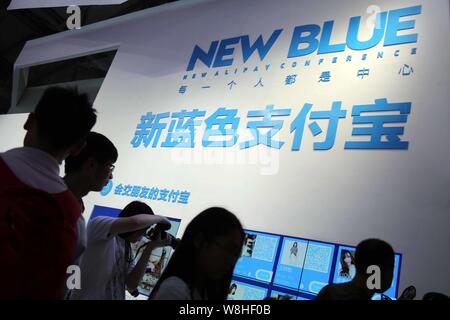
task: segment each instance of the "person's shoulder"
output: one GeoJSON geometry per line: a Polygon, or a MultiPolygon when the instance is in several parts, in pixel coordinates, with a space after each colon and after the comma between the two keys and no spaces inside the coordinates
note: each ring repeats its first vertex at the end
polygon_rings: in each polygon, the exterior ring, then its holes
{"type": "Polygon", "coordinates": [[[337,292],[340,289],[336,290],[339,285],[337,284],[329,284],[324,287],[321,290],[318,294],[316,298],[316,300],[332,300],[336,299],[337,292]]]}
{"type": "Polygon", "coordinates": [[[316,297],[315,300],[323,300],[327,298],[330,285],[329,283],[328,285],[324,286],[319,292],[316,297]]]}
{"type": "Polygon", "coordinates": [[[0,158],[7,164],[9,164],[20,165],[29,154],[27,153],[28,149],[24,147],[19,147],[11,149],[0,153],[0,158]]]}
{"type": "Polygon", "coordinates": [[[25,185],[37,189],[45,191],[52,194],[56,194],[61,193],[67,190],[67,186],[59,175],[59,163],[54,157],[40,149],[28,147],[21,147],[19,148],[11,149],[3,153],[1,157],[3,161],[11,172],[20,183],[16,182],[15,185],[25,185]]]}
{"type": "Polygon", "coordinates": [[[24,148],[22,147],[16,147],[18,148],[13,148],[3,152],[0,152],[0,158],[6,157],[17,154],[23,152],[24,148]]]}
{"type": "Polygon", "coordinates": [[[111,238],[109,234],[110,229],[112,224],[117,218],[106,216],[99,216],[92,218],[88,221],[87,226],[87,232],[90,234],[95,235],[94,238],[104,238],[109,239],[111,238]]]}
{"type": "Polygon", "coordinates": [[[180,278],[176,276],[171,276],[169,277],[163,281],[163,283],[165,286],[169,286],[182,287],[188,288],[187,284],[180,278]]]}
{"type": "Polygon", "coordinates": [[[107,216],[99,216],[92,218],[88,221],[88,225],[92,225],[106,223],[110,223],[110,222],[115,220],[116,218],[111,217],[107,216]]]}
{"type": "Polygon", "coordinates": [[[11,168],[9,164],[9,163],[14,161],[14,159],[11,160],[12,156],[11,153],[13,149],[3,152],[0,152],[0,170],[2,170],[2,174],[4,174],[4,170],[5,171],[16,177],[15,173],[14,172],[11,168]]]}
{"type": "Polygon", "coordinates": [[[153,298],[155,300],[191,300],[191,293],[189,288],[187,284],[180,278],[175,276],[171,276],[164,280],[161,284],[153,298]]]}

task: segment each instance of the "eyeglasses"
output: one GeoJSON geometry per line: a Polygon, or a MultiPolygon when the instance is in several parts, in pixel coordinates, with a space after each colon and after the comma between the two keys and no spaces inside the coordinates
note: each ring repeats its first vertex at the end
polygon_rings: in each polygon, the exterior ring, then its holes
{"type": "Polygon", "coordinates": [[[115,165],[113,164],[106,164],[106,165],[111,173],[112,172],[113,172],[115,168],[115,165]]]}

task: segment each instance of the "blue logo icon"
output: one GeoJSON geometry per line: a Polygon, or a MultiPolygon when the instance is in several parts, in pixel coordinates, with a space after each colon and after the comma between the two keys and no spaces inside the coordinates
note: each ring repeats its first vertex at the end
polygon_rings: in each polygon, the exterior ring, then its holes
{"type": "Polygon", "coordinates": [[[104,196],[108,195],[112,189],[113,185],[112,180],[109,180],[108,184],[100,191],[100,193],[103,197],[104,196]]]}

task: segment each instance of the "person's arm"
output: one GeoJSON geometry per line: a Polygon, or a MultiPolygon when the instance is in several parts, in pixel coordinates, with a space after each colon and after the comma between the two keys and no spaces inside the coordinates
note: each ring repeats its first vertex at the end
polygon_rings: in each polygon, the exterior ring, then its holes
{"type": "Polygon", "coordinates": [[[143,277],[145,272],[147,268],[148,261],[153,250],[157,248],[166,246],[170,244],[172,236],[168,233],[166,239],[162,240],[158,240],[152,241],[146,246],[139,260],[134,268],[127,277],[126,282],[126,289],[131,292],[135,290],[138,286],[143,277]]]}
{"type": "Polygon", "coordinates": [[[115,235],[138,230],[144,229],[154,224],[165,223],[170,225],[170,221],[166,218],[161,216],[155,215],[144,214],[140,214],[131,217],[117,218],[113,222],[109,231],[109,235],[115,235]]]}

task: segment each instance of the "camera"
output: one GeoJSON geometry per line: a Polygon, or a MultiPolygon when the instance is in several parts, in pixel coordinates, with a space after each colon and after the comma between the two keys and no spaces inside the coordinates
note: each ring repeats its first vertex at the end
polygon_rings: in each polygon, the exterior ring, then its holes
{"type": "MultiPolygon", "coordinates": [[[[155,226],[147,230],[145,237],[152,241],[156,240],[160,237],[161,241],[162,240],[166,239],[168,235],[167,230],[169,230],[171,226],[168,224],[164,223],[160,223],[155,226]]],[[[169,245],[175,250],[177,246],[181,240],[177,238],[174,237],[173,236],[169,245]]]]}

